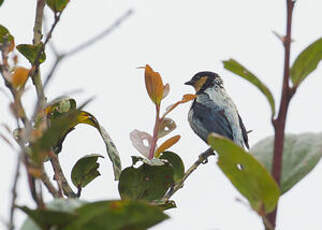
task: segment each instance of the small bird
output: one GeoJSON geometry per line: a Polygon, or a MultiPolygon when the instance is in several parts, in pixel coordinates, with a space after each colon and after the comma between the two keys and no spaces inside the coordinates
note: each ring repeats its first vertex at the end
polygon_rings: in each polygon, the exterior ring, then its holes
{"type": "Polygon", "coordinates": [[[188,120],[193,131],[203,140],[207,143],[208,135],[213,132],[226,137],[230,139],[243,148],[246,147],[249,149],[248,138],[247,132],[240,116],[234,103],[224,88],[222,80],[218,74],[211,72],[199,72],[193,76],[191,80],[185,83],[185,85],[190,85],[194,87],[197,96],[193,102],[188,115],[188,120]]]}

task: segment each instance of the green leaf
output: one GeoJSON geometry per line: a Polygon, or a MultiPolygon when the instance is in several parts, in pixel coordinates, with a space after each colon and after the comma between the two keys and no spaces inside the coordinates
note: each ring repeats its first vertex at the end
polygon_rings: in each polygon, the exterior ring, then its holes
{"type": "Polygon", "coordinates": [[[20,230],[37,230],[46,229],[45,226],[52,225],[62,227],[66,225],[73,220],[77,216],[72,212],[86,202],[77,199],[56,199],[46,205],[47,210],[43,210],[35,209],[37,210],[32,210],[26,207],[20,207],[29,217],[24,222],[20,230]]]}
{"type": "Polygon", "coordinates": [[[121,163],[118,151],[116,147],[111,138],[104,128],[100,125],[98,129],[105,144],[108,155],[113,165],[114,175],[115,180],[119,180],[120,175],[122,170],[121,163]]]}
{"type": "Polygon", "coordinates": [[[230,140],[213,133],[208,136],[208,142],[211,146],[213,150],[217,152],[219,156],[217,164],[223,172],[239,192],[247,198],[251,206],[258,214],[262,216],[274,210],[279,198],[280,191],[278,186],[267,170],[251,155],[235,144],[230,140]]]}
{"type": "Polygon", "coordinates": [[[67,226],[64,230],[111,230],[119,230],[123,229],[140,230],[146,229],[155,225],[170,217],[162,212],[160,208],[150,205],[144,202],[136,201],[128,201],[100,201],[86,204],[76,210],[76,213],[78,217],[74,222],[67,226]]]}
{"type": "MultiPolygon", "coordinates": [[[[14,38],[10,33],[8,29],[0,24],[0,45],[1,47],[4,42],[8,42],[12,43],[13,42],[12,46],[13,45],[14,45],[14,38]]],[[[10,50],[12,50],[14,46],[10,48],[10,50]]],[[[0,1],[0,7],[2,3],[0,1]]]]}
{"type": "Polygon", "coordinates": [[[322,59],[322,38],[320,38],[314,42],[302,51],[297,57],[291,68],[290,73],[291,79],[294,85],[297,86],[312,72],[316,69],[319,63],[322,59]]]}
{"type": "Polygon", "coordinates": [[[164,159],[168,161],[169,162],[171,167],[172,167],[174,171],[174,175],[173,177],[175,182],[177,182],[183,178],[185,171],[184,163],[183,162],[181,158],[176,154],[172,152],[168,151],[169,152],[163,152],[161,156],[160,155],[160,159],[164,159]]]}
{"type": "Polygon", "coordinates": [[[51,9],[52,10],[56,13],[57,12],[62,12],[65,8],[66,6],[69,2],[69,0],[46,0],[46,3],[51,9]]]}
{"type": "MultiPolygon", "coordinates": [[[[322,134],[306,133],[296,135],[294,134],[286,134],[284,142],[282,167],[281,182],[280,189],[281,187],[281,194],[283,194],[289,190],[297,183],[307,175],[316,165],[319,161],[322,156],[322,134]]],[[[256,159],[260,161],[270,173],[271,170],[273,155],[273,147],[274,137],[270,136],[260,141],[253,146],[250,151],[256,159]]]]}
{"type": "Polygon", "coordinates": [[[52,145],[54,141],[48,143],[49,147],[54,146],[56,147],[54,149],[57,154],[61,151],[63,141],[68,134],[79,124],[87,124],[97,129],[99,132],[105,144],[107,153],[113,165],[113,168],[115,180],[118,180],[122,170],[121,163],[118,151],[116,147],[111,138],[105,129],[99,123],[95,117],[91,114],[87,112],[79,110],[75,110],[76,106],[76,103],[74,99],[66,98],[62,98],[64,99],[59,99],[49,104],[46,110],[47,118],[51,119],[52,127],[54,123],[56,125],[63,128],[56,131],[60,134],[58,136],[56,135],[55,143],[56,144],[52,145]]]}
{"type": "Polygon", "coordinates": [[[78,116],[79,123],[82,123],[90,125],[96,128],[99,132],[105,144],[108,155],[113,165],[114,173],[115,180],[118,180],[120,176],[121,172],[121,162],[120,160],[118,151],[116,147],[111,138],[104,128],[105,127],[102,127],[94,116],[88,112],[82,111],[79,117],[78,116]]]}
{"type": "Polygon", "coordinates": [[[234,59],[230,59],[226,61],[223,61],[224,65],[224,68],[242,77],[251,83],[255,86],[264,94],[268,101],[270,105],[272,113],[272,118],[275,114],[275,102],[273,96],[271,92],[265,84],[259,80],[256,76],[243,66],[235,60],[234,59]]]}
{"type": "Polygon", "coordinates": [[[160,200],[166,192],[170,186],[174,183],[173,176],[174,178],[174,170],[169,164],[165,164],[161,166],[151,166],[145,163],[138,168],[130,167],[123,170],[120,177],[118,188],[120,195],[122,199],[141,200],[145,200],[149,201],[160,200]]]}
{"type": "Polygon", "coordinates": [[[3,4],[4,0],[0,0],[0,8],[2,4],[3,4]]]}
{"type": "Polygon", "coordinates": [[[76,215],[67,212],[57,211],[37,209],[33,210],[25,206],[19,208],[26,213],[29,217],[33,219],[33,221],[37,223],[37,225],[43,229],[49,229],[49,227],[55,227],[59,229],[63,228],[65,226],[71,222],[72,222],[76,215]]]}
{"type": "Polygon", "coordinates": [[[49,226],[54,227],[50,229],[69,230],[116,230],[125,229],[142,230],[153,226],[169,217],[158,207],[139,201],[101,201],[89,203],[76,199],[56,199],[45,206],[48,208],[45,210],[32,210],[26,207],[21,207],[29,216],[22,226],[21,230],[33,230],[48,229],[49,226]]]}
{"type": "Polygon", "coordinates": [[[0,24],[0,43],[3,43],[4,40],[12,41],[14,39],[12,35],[10,33],[7,28],[0,24]]]}
{"type": "Polygon", "coordinates": [[[99,163],[97,163],[97,161],[99,157],[104,158],[104,157],[98,154],[92,154],[83,157],[77,161],[72,170],[71,174],[71,178],[74,185],[78,188],[82,188],[84,187],[98,176],[100,175],[99,171],[97,170],[99,167],[99,163]]]}
{"type": "Polygon", "coordinates": [[[61,148],[62,142],[65,138],[68,133],[72,130],[77,122],[77,118],[80,112],[78,110],[74,110],[67,113],[63,115],[56,119],[52,120],[50,126],[43,134],[38,140],[31,145],[32,153],[32,158],[35,163],[40,163],[47,159],[47,155],[51,148],[61,148]]]}
{"type": "Polygon", "coordinates": [[[23,44],[21,44],[16,46],[17,50],[24,56],[26,57],[31,64],[32,65],[36,64],[36,61],[40,62],[38,63],[43,63],[46,59],[46,55],[43,49],[43,44],[41,43],[37,45],[23,44]],[[37,59],[39,60],[36,60],[37,59]]]}

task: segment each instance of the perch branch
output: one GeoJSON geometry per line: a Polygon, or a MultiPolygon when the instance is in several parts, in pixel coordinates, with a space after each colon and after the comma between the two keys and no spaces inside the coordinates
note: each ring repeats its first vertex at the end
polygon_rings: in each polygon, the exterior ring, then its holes
{"type": "Polygon", "coordinates": [[[204,152],[200,154],[198,160],[196,160],[192,166],[186,171],[184,177],[171,188],[170,189],[167,194],[163,197],[163,201],[168,201],[173,194],[175,193],[184,186],[184,183],[189,176],[202,164],[206,163],[208,159],[209,156],[214,155],[213,150],[210,148],[204,152]]]}

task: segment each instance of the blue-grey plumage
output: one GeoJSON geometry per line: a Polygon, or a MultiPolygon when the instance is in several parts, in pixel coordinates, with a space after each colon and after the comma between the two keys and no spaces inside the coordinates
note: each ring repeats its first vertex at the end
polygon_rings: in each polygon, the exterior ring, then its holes
{"type": "Polygon", "coordinates": [[[249,148],[247,132],[235,105],[231,98],[229,97],[224,88],[222,79],[216,73],[210,72],[199,72],[188,82],[184,83],[187,85],[191,85],[195,88],[197,96],[193,103],[189,112],[188,118],[190,125],[193,130],[200,138],[206,142],[209,134],[213,132],[226,137],[234,141],[238,146],[249,148]]]}

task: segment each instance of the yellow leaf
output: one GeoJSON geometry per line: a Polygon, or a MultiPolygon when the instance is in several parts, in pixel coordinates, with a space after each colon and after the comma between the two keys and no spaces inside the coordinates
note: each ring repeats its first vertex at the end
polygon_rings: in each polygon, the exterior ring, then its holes
{"type": "Polygon", "coordinates": [[[145,68],[145,81],[146,87],[148,94],[151,99],[155,104],[160,105],[161,101],[163,97],[163,90],[164,88],[162,80],[160,75],[158,72],[154,72],[152,68],[148,65],[146,65],[145,68]]]}
{"type": "Polygon", "coordinates": [[[177,136],[174,136],[165,141],[156,151],[155,153],[155,157],[159,157],[162,152],[163,152],[178,142],[180,138],[180,135],[175,135],[177,136]]]}
{"type": "Polygon", "coordinates": [[[23,67],[17,67],[14,72],[11,76],[11,82],[12,86],[16,89],[19,89],[23,87],[25,83],[28,78],[30,70],[23,67]]]}
{"type": "Polygon", "coordinates": [[[99,128],[99,126],[98,122],[94,116],[87,112],[83,111],[81,111],[79,115],[77,117],[77,122],[79,123],[83,123],[88,124],[96,128],[99,128]]]}

